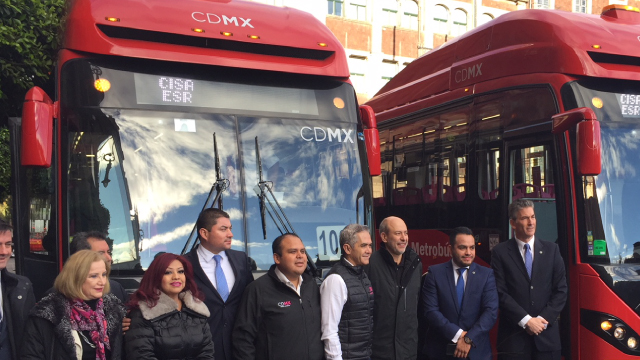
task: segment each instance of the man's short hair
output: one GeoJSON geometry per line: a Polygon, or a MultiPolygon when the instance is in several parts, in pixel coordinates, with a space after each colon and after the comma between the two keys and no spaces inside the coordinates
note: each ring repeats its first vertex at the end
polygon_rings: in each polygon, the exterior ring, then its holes
{"type": "Polygon", "coordinates": [[[388,222],[389,217],[385,218],[385,220],[384,218],[380,224],[379,229],[380,234],[384,233],[387,234],[388,234],[389,230],[388,222]]]}
{"type": "Polygon", "coordinates": [[[13,227],[8,222],[3,219],[0,219],[0,234],[5,232],[10,231],[12,234],[13,232],[13,227]]]}
{"type": "Polygon", "coordinates": [[[530,200],[522,199],[518,199],[509,204],[508,209],[509,219],[512,220],[516,220],[519,211],[521,210],[529,207],[534,208],[534,203],[530,200]]]}
{"type": "Polygon", "coordinates": [[[79,232],[74,235],[69,245],[69,250],[71,255],[81,250],[91,250],[91,245],[89,242],[89,238],[94,238],[106,241],[111,248],[111,245],[107,239],[107,235],[105,233],[98,231],[89,231],[87,232],[79,232]]]}
{"type": "Polygon", "coordinates": [[[276,254],[280,256],[282,256],[282,252],[281,243],[286,236],[293,236],[299,238],[300,238],[297,234],[293,233],[285,233],[275,238],[272,244],[272,249],[274,254],[276,254]]]}
{"type": "Polygon", "coordinates": [[[369,228],[367,226],[359,224],[348,224],[340,233],[340,248],[342,249],[345,244],[349,244],[353,249],[358,240],[357,234],[361,232],[369,232],[369,228]]]}
{"type": "Polygon", "coordinates": [[[230,217],[228,213],[224,211],[217,208],[207,208],[201,212],[196,222],[196,230],[198,234],[198,238],[201,238],[199,233],[199,229],[203,228],[210,231],[213,226],[217,224],[217,220],[222,217],[230,219],[230,217]]]}
{"type": "Polygon", "coordinates": [[[470,228],[461,226],[462,227],[457,227],[452,230],[449,237],[449,242],[452,247],[455,246],[456,242],[457,235],[469,235],[474,236],[470,228]]]}
{"type": "MultiPolygon", "coordinates": [[[[71,256],[64,265],[60,273],[56,278],[54,284],[54,288],[68,299],[79,299],[88,300],[87,294],[82,293],[82,287],[87,278],[92,264],[95,262],[101,261],[105,263],[106,270],[108,278],[110,271],[110,266],[109,262],[104,260],[103,257],[96,252],[88,250],[81,250],[71,256]]],[[[103,296],[110,291],[110,285],[107,280],[104,285],[103,296]]]]}

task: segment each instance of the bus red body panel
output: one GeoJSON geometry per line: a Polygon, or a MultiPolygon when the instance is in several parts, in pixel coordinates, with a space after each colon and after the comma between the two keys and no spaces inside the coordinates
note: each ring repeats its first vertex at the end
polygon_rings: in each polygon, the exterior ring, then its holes
{"type": "Polygon", "coordinates": [[[23,106],[22,119],[21,164],[24,166],[51,167],[52,151],[52,142],[53,120],[55,112],[55,105],[48,95],[40,87],[34,87],[27,92],[23,106]]]}
{"type": "Polygon", "coordinates": [[[296,9],[275,7],[251,2],[232,0],[221,4],[215,1],[182,1],[178,8],[172,0],[144,1],[106,0],[79,1],[73,6],[67,20],[67,32],[74,35],[65,37],[64,48],[88,53],[193,63],[251,69],[257,69],[326,76],[348,79],[349,75],[344,49],[330,30],[310,14],[296,9]],[[226,37],[223,32],[231,35],[226,37]]]}

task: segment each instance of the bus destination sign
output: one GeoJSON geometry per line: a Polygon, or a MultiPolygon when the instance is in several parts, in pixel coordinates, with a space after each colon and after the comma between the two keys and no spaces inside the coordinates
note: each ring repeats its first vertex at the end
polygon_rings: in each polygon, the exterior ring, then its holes
{"type": "Polygon", "coordinates": [[[640,117],[640,95],[630,94],[615,94],[619,104],[622,116],[626,118],[636,118],[640,117]]]}

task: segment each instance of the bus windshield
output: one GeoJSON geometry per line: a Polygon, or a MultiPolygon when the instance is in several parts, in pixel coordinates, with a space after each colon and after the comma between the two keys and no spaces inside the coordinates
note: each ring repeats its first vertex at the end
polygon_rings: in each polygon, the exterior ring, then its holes
{"type": "Polygon", "coordinates": [[[636,227],[640,222],[640,87],[637,82],[609,81],[602,79],[595,79],[571,83],[577,107],[588,107],[594,110],[600,123],[602,144],[602,173],[597,176],[585,176],[580,179],[584,201],[584,208],[586,232],[580,243],[584,261],[606,265],[640,264],[640,236],[636,227]]]}
{"type": "Polygon", "coordinates": [[[219,180],[222,184],[221,207],[230,214],[234,237],[232,248],[244,251],[255,261],[257,270],[266,270],[274,262],[270,242],[284,230],[273,208],[281,208],[292,228],[303,240],[311,257],[318,263],[339,259],[338,232],[347,224],[358,221],[364,206],[360,194],[363,183],[361,141],[358,134],[355,95],[350,84],[325,80],[312,83],[289,81],[263,81],[259,85],[218,79],[230,74],[201,76],[189,69],[166,69],[151,66],[133,71],[80,59],[64,66],[62,73],[63,93],[61,98],[63,133],[62,141],[63,181],[66,181],[70,236],[79,231],[101,230],[113,241],[113,268],[119,270],[144,270],[159,252],[181,253],[188,239],[195,239],[195,221],[203,207],[219,206],[211,202],[217,192],[213,185],[219,180]],[[261,193],[256,190],[261,181],[270,187],[273,207],[261,207],[261,193]],[[108,80],[109,91],[95,89],[106,84],[108,80]]]}

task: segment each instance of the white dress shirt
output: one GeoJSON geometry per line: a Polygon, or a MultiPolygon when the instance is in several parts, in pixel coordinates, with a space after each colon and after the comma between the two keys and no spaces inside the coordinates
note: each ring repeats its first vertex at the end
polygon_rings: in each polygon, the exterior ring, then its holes
{"type": "MultiPolygon", "coordinates": [[[[518,246],[519,251],[523,261],[523,264],[525,261],[525,250],[524,248],[525,242],[522,241],[514,237],[518,246]]],[[[527,243],[529,244],[532,257],[532,264],[535,257],[534,247],[535,239],[535,234],[527,243]]],[[[528,314],[520,320],[518,324],[521,328],[526,328],[526,325],[528,322],[532,317],[528,314]]],[[[539,318],[543,319],[545,319],[540,316],[536,316],[539,318]]],[[[546,326],[545,324],[545,328],[546,330],[546,326]]]]}
{"type": "MultiPolygon", "coordinates": [[[[454,278],[454,284],[457,285],[459,276],[458,268],[459,269],[462,267],[457,266],[453,260],[451,260],[453,268],[454,278]]],[[[460,328],[457,332],[452,340],[453,343],[457,343],[463,331],[464,330],[460,328]]],[[[464,285],[464,286],[466,290],[467,281],[468,277],[469,267],[465,267],[467,270],[463,273],[464,285]]]]}
{"type": "MultiPolygon", "coordinates": [[[[321,300],[321,316],[322,338],[324,345],[326,360],[342,360],[342,356],[341,345],[338,333],[338,328],[342,313],[343,308],[348,298],[348,290],[346,284],[341,276],[337,274],[331,274],[325,278],[320,288],[321,300]]],[[[347,261],[352,267],[353,265],[347,261]]]]}
{"type": "Polygon", "coordinates": [[[215,271],[216,265],[216,260],[212,257],[219,254],[222,258],[221,265],[222,270],[223,270],[228,287],[230,293],[235,283],[235,276],[232,268],[225,251],[215,254],[206,249],[200,244],[197,249],[197,253],[199,258],[200,264],[204,272],[217,291],[217,284],[215,271]]]}
{"type": "Polygon", "coordinates": [[[275,273],[278,279],[287,286],[291,288],[293,290],[301,297],[301,285],[303,281],[303,279],[301,275],[299,277],[298,284],[297,288],[276,266],[275,271],[275,273]]]}

